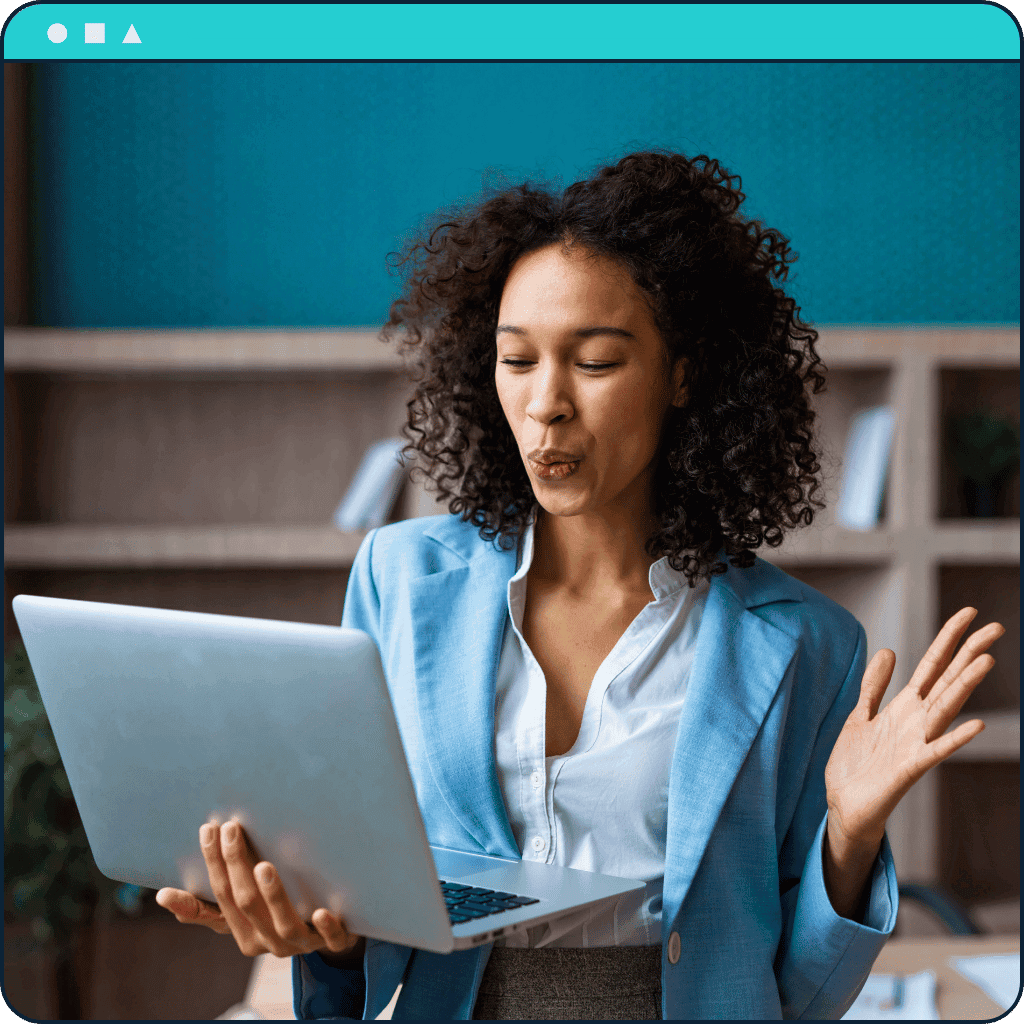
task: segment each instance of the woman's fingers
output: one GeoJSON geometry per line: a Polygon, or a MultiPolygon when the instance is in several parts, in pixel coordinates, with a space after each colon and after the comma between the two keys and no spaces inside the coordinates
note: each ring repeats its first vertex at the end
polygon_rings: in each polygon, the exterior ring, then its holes
{"type": "Polygon", "coordinates": [[[202,924],[224,935],[230,931],[222,913],[215,907],[186,891],[167,887],[159,890],[156,895],[157,904],[172,913],[180,923],[202,924]]]}
{"type": "MultiPolygon", "coordinates": [[[[281,958],[323,948],[324,940],[319,933],[302,920],[287,894],[276,870],[269,862],[255,863],[255,857],[239,824],[232,821],[221,826],[221,849],[231,885],[235,904],[250,922],[264,949],[281,958]]],[[[355,943],[347,941],[347,931],[342,937],[335,931],[332,941],[342,941],[340,951],[355,943]]]]}
{"type": "Polygon", "coordinates": [[[965,745],[984,730],[985,726],[983,721],[979,719],[974,719],[960,725],[956,729],[928,744],[929,758],[928,769],[940,763],[957,750],[965,745]]]}
{"type": "Polygon", "coordinates": [[[276,955],[282,956],[271,914],[254,876],[256,857],[252,854],[243,829],[237,821],[227,821],[220,828],[221,852],[225,863],[235,905],[276,955]]]}
{"type": "Polygon", "coordinates": [[[253,873],[271,920],[274,933],[292,947],[299,947],[309,951],[320,948],[326,943],[331,952],[343,952],[358,940],[351,937],[339,920],[325,911],[319,911],[319,918],[328,930],[324,931],[319,927],[311,928],[300,916],[288,896],[276,870],[269,862],[260,862],[253,873]]]}
{"type": "Polygon", "coordinates": [[[925,739],[929,743],[942,735],[959,712],[969,696],[981,682],[995,664],[994,658],[987,654],[982,654],[961,671],[954,682],[949,685],[928,709],[927,729],[925,739]]]}
{"type": "MultiPolygon", "coordinates": [[[[212,889],[219,905],[217,930],[231,933],[242,952],[249,957],[268,952],[280,957],[310,952],[326,947],[332,952],[343,953],[354,947],[359,938],[349,933],[342,920],[322,909],[315,912],[313,928],[302,920],[287,894],[276,870],[268,861],[258,863],[240,824],[232,820],[220,826],[206,824],[200,830],[200,841],[212,889]]],[[[208,913],[196,898],[184,891],[163,889],[160,904],[182,915],[178,920],[196,920],[208,913]]]]}
{"type": "Polygon", "coordinates": [[[352,949],[359,942],[359,937],[349,932],[343,922],[325,909],[321,908],[314,912],[312,919],[313,925],[330,951],[336,953],[344,953],[352,949]]]}
{"type": "Polygon", "coordinates": [[[931,706],[957,681],[958,676],[1006,632],[1002,624],[994,622],[975,632],[966,640],[954,659],[930,689],[925,702],[927,708],[931,706]]]}
{"type": "MultiPolygon", "coordinates": [[[[241,951],[247,956],[254,956],[267,951],[261,942],[252,922],[236,903],[228,870],[222,851],[221,829],[216,824],[203,824],[200,830],[200,842],[209,877],[211,887],[223,915],[241,951]]],[[[234,821],[235,828],[240,828],[234,821]]]]}
{"type": "Polygon", "coordinates": [[[949,664],[959,640],[977,613],[977,609],[965,607],[952,616],[944,625],[919,663],[908,685],[911,692],[925,697],[949,664]]]}
{"type": "Polygon", "coordinates": [[[862,681],[857,711],[869,721],[876,715],[882,699],[891,680],[896,660],[895,653],[887,648],[876,652],[866,667],[862,681]]]}

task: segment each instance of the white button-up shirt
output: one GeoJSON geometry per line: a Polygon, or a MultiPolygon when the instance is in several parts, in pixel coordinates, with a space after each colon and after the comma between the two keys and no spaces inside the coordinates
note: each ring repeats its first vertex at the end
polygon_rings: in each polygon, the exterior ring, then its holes
{"type": "Polygon", "coordinates": [[[665,859],[668,782],[679,717],[688,682],[697,632],[709,588],[705,579],[691,590],[683,574],[672,569],[664,557],[649,568],[649,583],[655,599],[640,611],[599,667],[590,686],[577,739],[568,753],[545,757],[546,680],[522,634],[527,575],[533,556],[533,520],[521,539],[518,570],[508,584],[508,612],[497,677],[495,753],[499,783],[510,823],[523,859],[645,880],[647,887],[596,909],[586,909],[500,940],[496,944],[523,947],[557,946],[572,947],[655,945],[661,942],[661,898],[665,859]]]}

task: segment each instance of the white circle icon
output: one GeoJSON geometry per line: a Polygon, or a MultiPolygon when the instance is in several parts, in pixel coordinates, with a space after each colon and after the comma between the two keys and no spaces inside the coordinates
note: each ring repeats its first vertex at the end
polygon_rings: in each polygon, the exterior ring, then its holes
{"type": "Polygon", "coordinates": [[[62,24],[58,23],[54,23],[47,29],[47,35],[51,42],[56,43],[62,43],[67,37],[67,28],[62,24]]]}

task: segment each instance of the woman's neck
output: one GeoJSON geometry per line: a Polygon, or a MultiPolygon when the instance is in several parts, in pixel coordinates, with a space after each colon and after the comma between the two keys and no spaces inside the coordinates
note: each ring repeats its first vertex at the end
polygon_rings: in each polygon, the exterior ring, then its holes
{"type": "Polygon", "coordinates": [[[639,515],[633,510],[602,510],[602,514],[583,514],[572,516],[555,516],[539,508],[534,526],[533,553],[530,575],[535,581],[581,597],[609,591],[646,591],[649,587],[649,568],[657,559],[647,554],[643,545],[657,527],[653,514],[639,515]]]}

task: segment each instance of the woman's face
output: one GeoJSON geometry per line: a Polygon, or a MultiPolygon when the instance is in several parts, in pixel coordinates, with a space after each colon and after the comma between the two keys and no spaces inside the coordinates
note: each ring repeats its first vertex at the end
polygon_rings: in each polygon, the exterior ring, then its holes
{"type": "Polygon", "coordinates": [[[497,359],[495,379],[499,399],[515,438],[540,506],[553,515],[570,516],[603,511],[650,515],[652,466],[667,411],[672,404],[685,405],[682,359],[670,373],[668,352],[643,295],[626,270],[612,260],[577,249],[566,257],[560,244],[523,256],[512,268],[502,294],[496,335],[497,359]]]}

